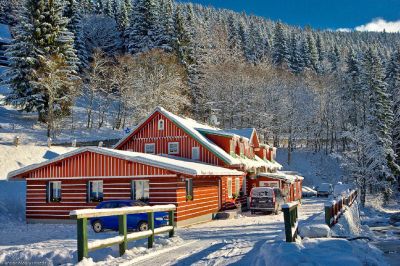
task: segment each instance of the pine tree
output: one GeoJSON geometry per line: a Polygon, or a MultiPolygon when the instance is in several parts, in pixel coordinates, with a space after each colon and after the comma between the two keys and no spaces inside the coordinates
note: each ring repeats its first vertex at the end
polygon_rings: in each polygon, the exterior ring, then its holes
{"type": "MultiPolygon", "coordinates": [[[[39,115],[39,120],[45,121],[49,110],[48,101],[48,95],[43,89],[37,81],[37,70],[42,68],[42,59],[52,56],[62,58],[65,66],[64,72],[66,76],[74,77],[76,73],[78,59],[73,48],[74,36],[67,28],[67,20],[63,15],[63,5],[61,1],[54,0],[49,2],[42,0],[38,1],[34,0],[27,0],[24,6],[21,10],[20,18],[20,22],[16,30],[16,38],[12,45],[9,47],[8,52],[11,58],[11,63],[9,73],[10,78],[9,82],[12,92],[6,99],[26,112],[38,111],[39,115]]],[[[72,100],[59,102],[59,110],[67,113],[72,100]]],[[[64,85],[60,91],[63,94],[56,97],[65,99],[69,95],[72,88],[64,85]]]]}
{"type": "Polygon", "coordinates": [[[176,37],[175,39],[174,32],[173,5],[171,0],[161,0],[159,7],[159,17],[160,23],[159,28],[159,36],[157,46],[165,50],[166,51],[172,51],[175,45],[176,37]]]}
{"type": "Polygon", "coordinates": [[[383,191],[386,201],[388,200],[392,192],[392,185],[399,171],[399,167],[395,162],[395,154],[392,147],[392,139],[391,128],[394,122],[394,115],[392,109],[392,104],[387,91],[387,85],[384,81],[384,76],[382,63],[377,53],[373,48],[369,48],[364,55],[363,66],[363,75],[362,84],[369,93],[369,102],[368,111],[369,109],[367,124],[371,131],[375,136],[376,155],[375,159],[380,161],[376,165],[376,173],[378,178],[377,182],[383,191]]]}
{"type": "Polygon", "coordinates": [[[302,60],[299,49],[298,44],[298,42],[296,34],[293,32],[291,35],[290,39],[289,50],[289,66],[290,70],[294,73],[300,73],[302,70],[302,65],[301,60],[302,60]]]}
{"type": "Polygon", "coordinates": [[[273,62],[276,66],[286,68],[286,67],[288,63],[288,50],[286,38],[285,31],[284,27],[282,23],[278,22],[275,26],[274,32],[273,47],[273,56],[272,58],[273,62]]]}
{"type": "Polygon", "coordinates": [[[186,66],[186,68],[190,65],[194,63],[193,48],[193,44],[190,42],[192,41],[188,27],[186,19],[180,5],[178,5],[175,12],[174,23],[175,32],[176,40],[176,46],[175,50],[177,51],[178,57],[182,63],[186,66]]]}
{"type": "Polygon", "coordinates": [[[317,72],[319,71],[318,62],[318,52],[314,37],[313,37],[312,33],[308,33],[306,39],[307,41],[308,51],[307,51],[309,62],[310,65],[306,66],[317,72]]]}
{"type": "Polygon", "coordinates": [[[82,20],[81,7],[76,0],[68,0],[64,12],[64,16],[69,19],[68,25],[67,27],[70,32],[74,34],[74,47],[77,56],[79,60],[78,67],[79,65],[80,70],[87,68],[88,64],[88,53],[85,46],[82,25],[82,20]]]}
{"type": "Polygon", "coordinates": [[[339,65],[341,60],[340,55],[339,49],[337,45],[334,45],[333,51],[330,51],[329,55],[328,56],[328,60],[331,66],[329,71],[333,73],[339,70],[339,65]]]}

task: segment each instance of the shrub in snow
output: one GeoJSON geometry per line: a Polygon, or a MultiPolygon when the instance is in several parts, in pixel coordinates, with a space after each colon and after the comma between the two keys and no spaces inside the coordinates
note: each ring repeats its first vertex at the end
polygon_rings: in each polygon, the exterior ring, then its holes
{"type": "Polygon", "coordinates": [[[299,228],[300,232],[299,232],[302,237],[316,238],[329,237],[331,236],[331,231],[328,225],[324,224],[313,224],[315,225],[311,225],[303,226],[299,228]]]}

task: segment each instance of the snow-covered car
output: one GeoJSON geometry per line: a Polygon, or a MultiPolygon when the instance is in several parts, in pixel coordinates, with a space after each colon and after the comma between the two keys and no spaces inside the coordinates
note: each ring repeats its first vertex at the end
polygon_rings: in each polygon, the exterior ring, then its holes
{"type": "Polygon", "coordinates": [[[336,199],[336,197],[349,195],[350,192],[352,188],[352,186],[348,184],[344,184],[341,182],[337,182],[339,183],[335,184],[333,191],[333,195],[336,199]]]}
{"type": "Polygon", "coordinates": [[[312,197],[317,196],[317,191],[309,187],[305,186],[303,186],[302,189],[302,197],[312,197]]]}
{"type": "Polygon", "coordinates": [[[317,193],[317,197],[325,196],[327,197],[333,193],[333,188],[332,184],[328,183],[321,183],[320,185],[316,187],[317,193]]]}

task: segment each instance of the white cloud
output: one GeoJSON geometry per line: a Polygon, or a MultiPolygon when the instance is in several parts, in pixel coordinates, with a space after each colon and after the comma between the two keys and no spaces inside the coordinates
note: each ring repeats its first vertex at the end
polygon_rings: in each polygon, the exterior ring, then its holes
{"type": "Polygon", "coordinates": [[[370,22],[366,24],[355,27],[355,30],[360,31],[370,31],[381,32],[385,30],[387,32],[400,32],[400,20],[396,21],[387,21],[381,18],[375,18],[370,22]]]}
{"type": "Polygon", "coordinates": [[[339,28],[337,29],[336,30],[336,31],[343,32],[350,32],[353,30],[350,28],[339,28]]]}

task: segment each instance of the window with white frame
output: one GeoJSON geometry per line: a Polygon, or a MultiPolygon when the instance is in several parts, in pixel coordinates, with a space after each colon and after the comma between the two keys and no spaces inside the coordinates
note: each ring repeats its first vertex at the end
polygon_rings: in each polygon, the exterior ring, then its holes
{"type": "Polygon", "coordinates": [[[48,202],[60,202],[61,200],[61,181],[49,181],[47,187],[47,196],[48,202]]]}
{"type": "Polygon", "coordinates": [[[164,120],[162,119],[161,118],[158,122],[158,130],[164,130],[165,124],[164,120]]]}
{"type": "Polygon", "coordinates": [[[89,181],[88,184],[88,201],[91,202],[99,202],[103,201],[103,181],[99,180],[95,180],[97,181],[89,181]]]}
{"type": "Polygon", "coordinates": [[[155,154],[155,143],[146,143],[144,147],[144,149],[145,153],[150,154],[155,154]]]}
{"type": "Polygon", "coordinates": [[[193,200],[193,179],[189,178],[190,179],[185,179],[186,196],[186,199],[189,200],[193,200]]]}
{"type": "Polygon", "coordinates": [[[131,184],[131,198],[134,200],[148,201],[149,199],[149,180],[133,180],[131,184]]]}
{"type": "Polygon", "coordinates": [[[237,196],[239,196],[240,188],[240,178],[236,177],[238,178],[235,178],[235,192],[237,196]]]}
{"type": "Polygon", "coordinates": [[[169,142],[168,145],[168,154],[179,154],[179,142],[169,142]]]}
{"type": "Polygon", "coordinates": [[[228,197],[231,198],[232,198],[232,178],[228,178],[227,181],[227,185],[228,197]]]}
{"type": "Polygon", "coordinates": [[[200,147],[192,147],[192,160],[200,160],[200,147]]]}

